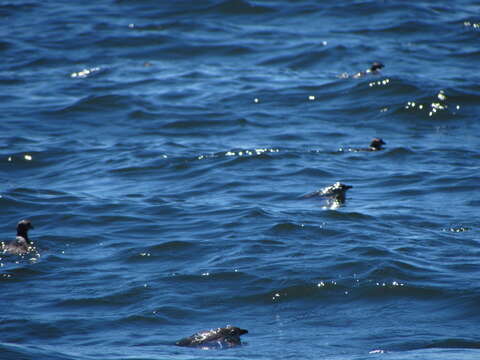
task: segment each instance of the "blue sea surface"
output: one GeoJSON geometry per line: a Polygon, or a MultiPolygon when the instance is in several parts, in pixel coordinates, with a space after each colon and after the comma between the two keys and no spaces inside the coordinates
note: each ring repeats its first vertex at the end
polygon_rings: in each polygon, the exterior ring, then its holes
{"type": "Polygon", "coordinates": [[[480,221],[478,217],[480,173],[480,2],[471,0],[448,1],[350,0],[343,1],[283,0],[207,0],[203,1],[103,0],[91,2],[20,0],[0,0],[2,24],[0,78],[0,241],[13,241],[17,222],[28,217],[36,227],[29,234],[39,252],[25,255],[0,254],[0,360],[89,360],[312,359],[349,360],[478,359],[480,355],[480,221]],[[243,346],[222,350],[206,350],[174,346],[178,338],[229,324],[248,329],[243,346]],[[307,194],[338,182],[353,186],[342,204],[321,197],[303,198],[307,194]],[[375,136],[387,142],[383,151],[363,151],[375,136]],[[386,66],[377,73],[356,74],[369,68],[375,60],[386,66]]]}

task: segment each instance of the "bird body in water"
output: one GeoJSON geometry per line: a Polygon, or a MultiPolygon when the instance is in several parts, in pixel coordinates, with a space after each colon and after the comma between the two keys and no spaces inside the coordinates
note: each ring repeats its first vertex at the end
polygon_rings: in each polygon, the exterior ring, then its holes
{"type": "Polygon", "coordinates": [[[382,141],[384,140],[380,138],[374,138],[369,145],[369,147],[365,148],[349,148],[345,149],[340,147],[339,151],[344,152],[362,152],[377,151],[384,150],[383,145],[386,145],[386,142],[382,141]]]}
{"type": "Polygon", "coordinates": [[[343,203],[345,201],[346,191],[352,188],[352,186],[343,184],[337,181],[335,184],[305,195],[304,194],[303,198],[310,198],[316,196],[324,197],[329,199],[334,200],[339,203],[343,203]]]}
{"type": "Polygon", "coordinates": [[[339,182],[336,182],[336,183],[320,190],[320,195],[324,196],[335,197],[344,197],[347,190],[351,188],[352,188],[352,186],[346,185],[339,182]]]}
{"type": "Polygon", "coordinates": [[[387,144],[380,138],[373,138],[368,148],[358,149],[355,151],[377,151],[384,150],[382,146],[387,144]]]}
{"type": "Polygon", "coordinates": [[[17,236],[14,240],[7,244],[2,242],[1,246],[3,253],[7,253],[20,255],[28,253],[35,250],[33,243],[28,236],[28,231],[34,228],[30,220],[25,219],[20,221],[17,225],[17,236]]]}
{"type": "Polygon", "coordinates": [[[362,77],[366,75],[373,74],[379,74],[381,69],[384,67],[384,66],[385,65],[380,62],[374,62],[369,69],[365,70],[366,71],[361,71],[357,73],[352,76],[354,78],[358,78],[362,77]]]}
{"type": "Polygon", "coordinates": [[[206,349],[218,349],[234,347],[242,344],[240,336],[249,332],[248,331],[231,325],[225,326],[227,327],[214,329],[206,331],[202,331],[180,340],[174,344],[178,346],[189,347],[194,347],[206,349]]]}
{"type": "Polygon", "coordinates": [[[382,146],[387,144],[380,138],[374,138],[371,142],[369,146],[370,151],[376,151],[383,150],[382,146]]]}

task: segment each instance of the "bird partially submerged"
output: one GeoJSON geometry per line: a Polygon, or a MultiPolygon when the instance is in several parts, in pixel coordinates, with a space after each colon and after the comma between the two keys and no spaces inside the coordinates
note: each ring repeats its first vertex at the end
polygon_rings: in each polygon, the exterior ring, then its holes
{"type": "Polygon", "coordinates": [[[370,151],[376,151],[383,150],[382,146],[387,144],[380,138],[374,138],[371,142],[369,146],[370,151]]]}
{"type": "Polygon", "coordinates": [[[352,186],[348,185],[338,182],[336,182],[336,183],[330,186],[324,188],[318,191],[320,196],[325,196],[338,198],[341,197],[345,197],[346,192],[347,190],[352,188],[352,186]]]}
{"type": "Polygon", "coordinates": [[[17,236],[14,240],[7,244],[1,242],[1,248],[3,253],[7,253],[20,255],[35,251],[35,247],[33,243],[28,236],[28,231],[34,228],[30,220],[25,219],[20,221],[17,225],[17,236]]]}
{"type": "Polygon", "coordinates": [[[381,69],[384,67],[384,64],[380,62],[373,62],[369,69],[363,70],[351,76],[354,78],[358,78],[371,74],[379,74],[381,69]]]}
{"type": "Polygon", "coordinates": [[[374,73],[378,72],[378,70],[382,69],[384,66],[384,64],[380,62],[375,62],[371,65],[370,69],[367,70],[367,72],[374,73]]]}
{"type": "Polygon", "coordinates": [[[346,191],[352,188],[353,186],[348,185],[338,182],[332,185],[305,195],[302,197],[305,198],[320,197],[326,199],[327,201],[328,208],[333,209],[340,207],[344,203],[346,199],[346,191]]]}
{"type": "Polygon", "coordinates": [[[218,349],[229,348],[241,345],[241,341],[240,336],[249,332],[248,331],[235,326],[227,325],[226,327],[203,331],[194,334],[188,337],[182,339],[176,342],[174,345],[186,347],[193,347],[205,349],[218,349]]]}
{"type": "Polygon", "coordinates": [[[384,150],[383,145],[386,145],[386,142],[382,141],[384,140],[380,138],[373,138],[369,145],[369,147],[359,148],[340,148],[339,151],[344,152],[367,152],[384,150]]]}

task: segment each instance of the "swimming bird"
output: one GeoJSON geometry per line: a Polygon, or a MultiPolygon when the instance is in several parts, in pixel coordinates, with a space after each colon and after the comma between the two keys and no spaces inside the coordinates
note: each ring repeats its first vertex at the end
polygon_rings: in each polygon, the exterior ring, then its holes
{"type": "Polygon", "coordinates": [[[354,78],[359,78],[364,76],[368,74],[377,74],[381,71],[378,71],[384,67],[384,64],[380,62],[373,62],[370,68],[364,71],[361,71],[353,75],[354,78]]]}
{"type": "Polygon", "coordinates": [[[339,182],[332,185],[308,194],[304,195],[303,198],[308,198],[316,196],[324,197],[332,199],[343,203],[345,200],[346,191],[352,188],[353,186],[343,184],[339,182]]]}
{"type": "Polygon", "coordinates": [[[240,337],[242,335],[248,333],[248,331],[235,326],[227,325],[226,327],[203,331],[194,334],[188,337],[182,339],[176,342],[174,345],[186,347],[196,347],[206,349],[211,349],[213,348],[218,349],[234,347],[242,344],[240,337]]]}
{"type": "Polygon", "coordinates": [[[373,62],[369,70],[366,71],[372,73],[377,73],[378,71],[384,67],[384,64],[380,62],[373,62]]]}
{"type": "Polygon", "coordinates": [[[6,244],[2,242],[1,247],[4,253],[19,254],[17,255],[25,254],[34,250],[35,248],[32,241],[28,237],[28,231],[34,228],[30,220],[25,219],[18,222],[17,227],[17,235],[14,241],[9,242],[11,243],[6,244]]]}
{"type": "Polygon", "coordinates": [[[382,145],[386,145],[386,143],[380,138],[374,138],[371,142],[369,146],[370,151],[376,151],[383,150],[382,145]]]}
{"type": "Polygon", "coordinates": [[[382,146],[387,144],[380,138],[373,138],[369,146],[370,147],[362,148],[349,148],[345,149],[341,148],[338,150],[342,152],[348,151],[346,152],[362,152],[377,151],[384,150],[382,146]]]}

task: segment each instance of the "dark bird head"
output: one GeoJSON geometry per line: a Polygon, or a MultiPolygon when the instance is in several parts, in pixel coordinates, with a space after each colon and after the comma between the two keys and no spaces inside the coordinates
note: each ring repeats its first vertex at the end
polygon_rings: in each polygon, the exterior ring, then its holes
{"type": "Polygon", "coordinates": [[[226,327],[222,329],[222,333],[225,335],[230,336],[239,336],[248,333],[248,330],[233,326],[229,325],[226,326],[226,327]]]}
{"type": "Polygon", "coordinates": [[[375,138],[371,141],[370,146],[370,148],[373,150],[380,150],[382,149],[382,145],[386,145],[386,143],[380,138],[375,138]]]}
{"type": "Polygon", "coordinates": [[[29,244],[30,242],[30,240],[28,238],[28,232],[30,229],[34,229],[34,228],[30,220],[24,219],[25,220],[21,220],[17,225],[17,236],[20,236],[24,238],[29,244]]]}
{"type": "Polygon", "coordinates": [[[383,68],[384,66],[385,65],[380,62],[375,62],[371,64],[370,70],[371,72],[375,72],[383,68]]]}
{"type": "Polygon", "coordinates": [[[334,197],[344,197],[347,190],[352,188],[353,187],[348,185],[338,182],[334,184],[321,190],[321,195],[325,196],[334,197]]]}

